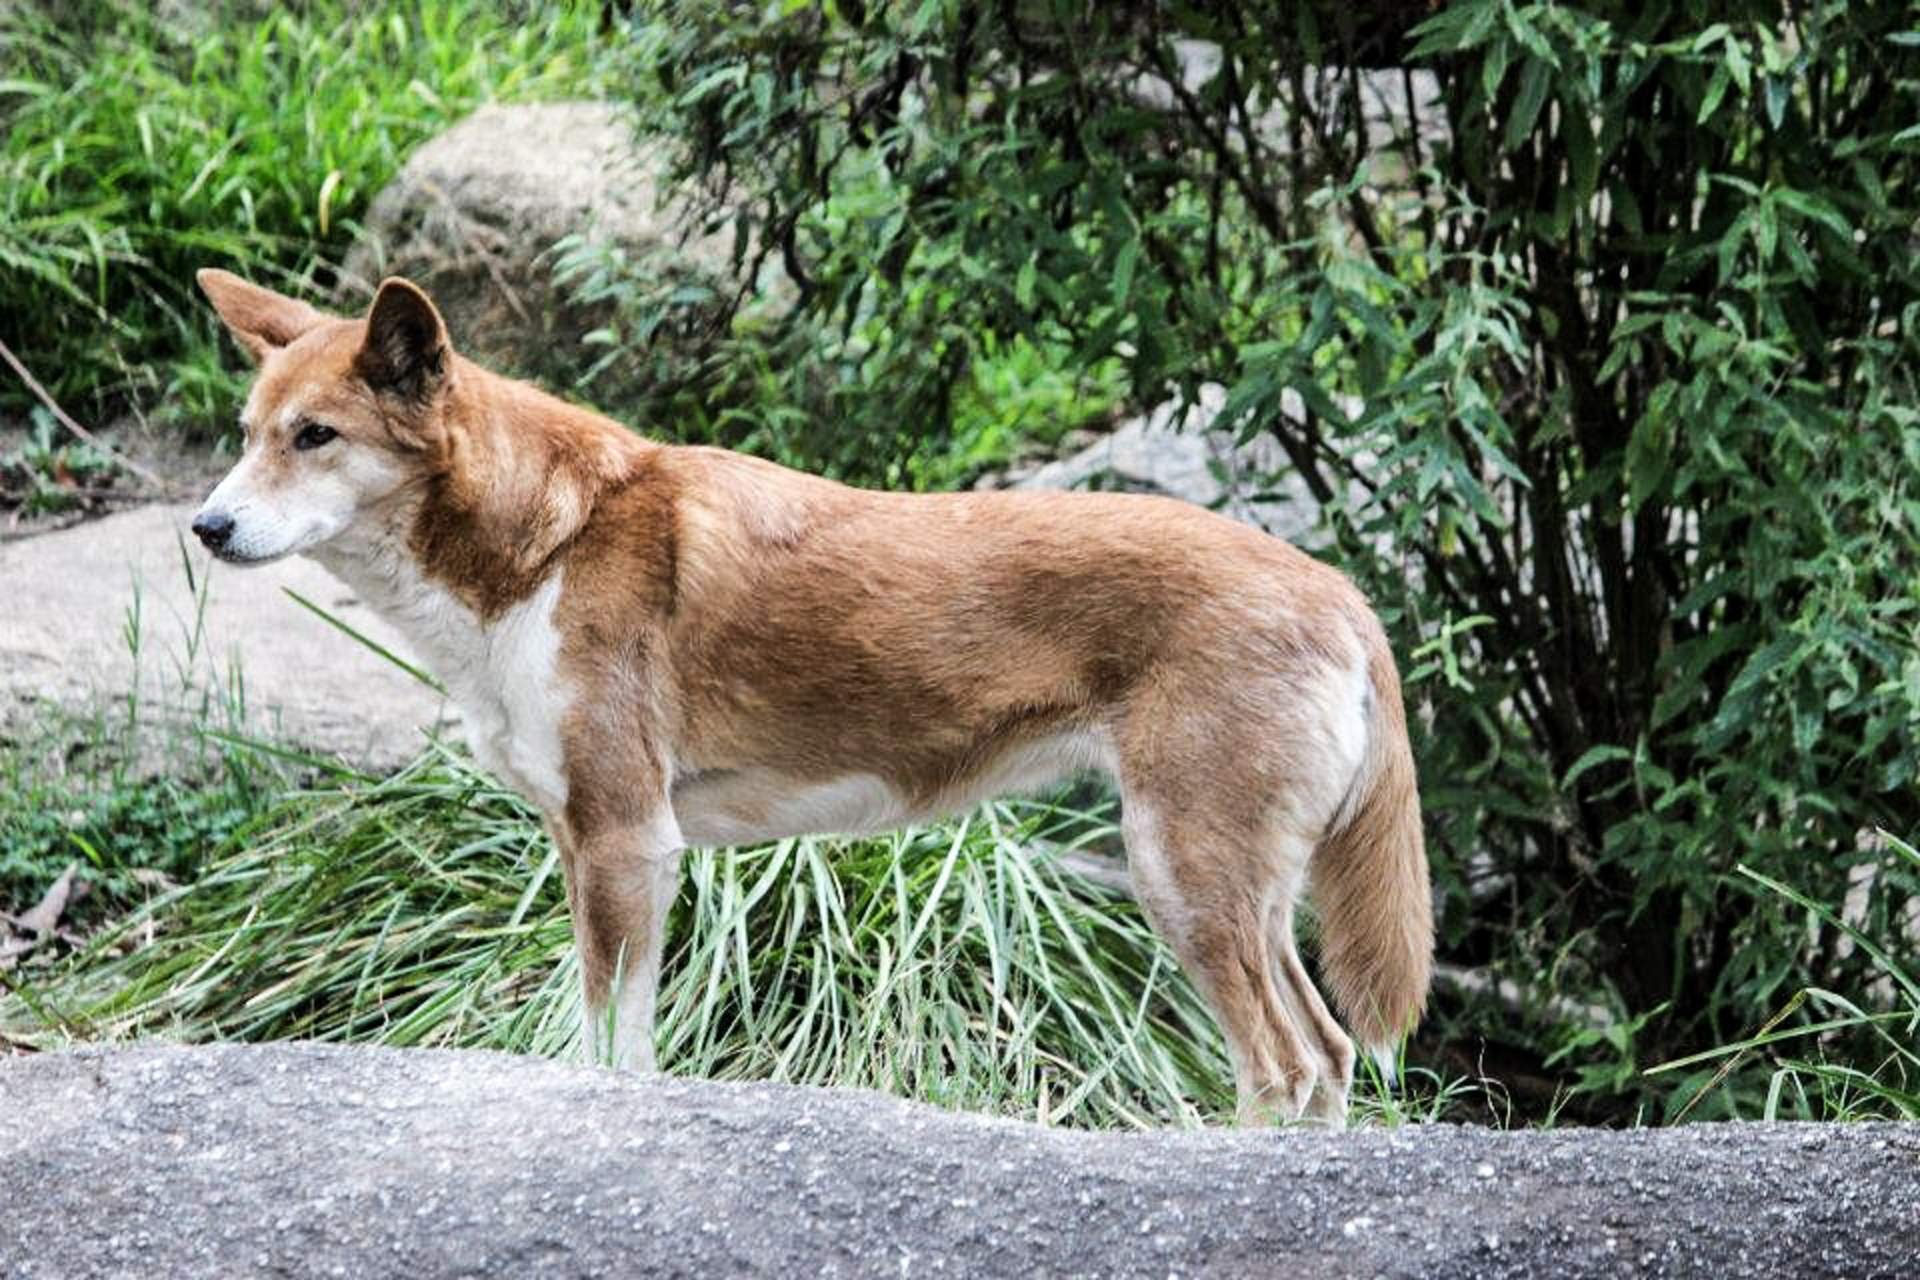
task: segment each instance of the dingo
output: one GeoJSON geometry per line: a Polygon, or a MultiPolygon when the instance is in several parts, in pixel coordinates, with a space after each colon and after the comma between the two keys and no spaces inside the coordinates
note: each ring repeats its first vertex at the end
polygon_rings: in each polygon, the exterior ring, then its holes
{"type": "Polygon", "coordinates": [[[1280,540],[1188,504],[1140,496],[1012,492],[924,496],[862,491],[720,449],[665,446],[458,357],[430,298],[405,279],[385,280],[365,319],[339,319],[215,269],[198,282],[259,371],[244,410],[245,451],[193,520],[194,533],[224,561],[255,565],[297,552],[312,556],[400,629],[459,704],[477,759],[539,807],[562,857],[594,1049],[618,1062],[650,1069],[657,968],[682,847],[890,829],[1098,767],[1120,788],[1130,878],[1140,903],[1215,1011],[1232,1055],[1241,1116],[1343,1120],[1355,1053],[1296,954],[1293,914],[1304,891],[1318,906],[1323,970],[1348,1024],[1382,1061],[1424,1008],[1432,948],[1431,902],[1414,774],[1396,671],[1379,623],[1350,581],[1280,540]]]}

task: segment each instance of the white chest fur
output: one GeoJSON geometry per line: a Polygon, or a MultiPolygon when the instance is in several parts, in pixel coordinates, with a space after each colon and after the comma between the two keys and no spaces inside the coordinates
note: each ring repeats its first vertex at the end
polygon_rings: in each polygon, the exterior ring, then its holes
{"type": "Polygon", "coordinates": [[[442,680],[462,717],[468,742],[480,764],[548,813],[557,814],[566,806],[567,790],[560,727],[570,698],[558,675],[559,636],[552,617],[562,584],[556,572],[531,595],[491,621],[484,621],[449,591],[423,576],[408,557],[372,548],[327,547],[315,557],[406,637],[428,670],[442,680]]]}

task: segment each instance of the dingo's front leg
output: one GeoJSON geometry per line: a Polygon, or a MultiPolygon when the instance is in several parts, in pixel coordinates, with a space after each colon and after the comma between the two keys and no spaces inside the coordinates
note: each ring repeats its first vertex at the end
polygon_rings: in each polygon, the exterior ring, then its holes
{"type": "Polygon", "coordinates": [[[653,1034],[655,995],[670,906],[677,889],[682,839],[671,813],[663,804],[645,819],[561,833],[562,823],[551,823],[562,856],[584,1000],[584,1044],[592,1062],[643,1071],[655,1070],[653,1034]]]}

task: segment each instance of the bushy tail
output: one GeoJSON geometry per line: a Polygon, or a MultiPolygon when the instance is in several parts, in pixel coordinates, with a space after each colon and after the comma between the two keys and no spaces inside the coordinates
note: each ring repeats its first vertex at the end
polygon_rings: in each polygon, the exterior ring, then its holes
{"type": "Polygon", "coordinates": [[[1390,1077],[1394,1045],[1422,1015],[1430,982],[1433,945],[1432,905],[1415,774],[1397,673],[1384,637],[1374,626],[1370,637],[1367,747],[1351,801],[1343,807],[1342,820],[1322,840],[1310,863],[1310,890],[1320,922],[1321,968],[1335,1003],[1357,1040],[1390,1077]]]}

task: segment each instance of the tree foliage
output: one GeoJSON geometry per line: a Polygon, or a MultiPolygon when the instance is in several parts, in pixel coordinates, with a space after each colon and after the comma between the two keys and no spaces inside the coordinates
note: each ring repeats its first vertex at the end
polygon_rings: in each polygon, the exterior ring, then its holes
{"type": "Polygon", "coordinates": [[[841,4],[643,6],[636,23],[650,126],[679,142],[682,176],[743,227],[741,275],[776,265],[796,291],[786,325],[750,341],[800,404],[831,363],[830,426],[870,458],[944,422],[980,342],[1020,336],[1079,368],[1118,368],[1135,404],[1224,384],[1228,425],[1274,438],[1325,507],[1328,541],[1393,623],[1425,730],[1419,749],[1444,901],[1445,958],[1604,1002],[1619,1018],[1612,1031],[1509,1023],[1496,1034],[1529,1054],[1570,1053],[1590,1087],[1624,1086],[1634,1066],[1750,1031],[1804,975],[1865,981],[1842,935],[1754,899],[1734,870],[1742,864],[1897,923],[1916,886],[1880,857],[1871,829],[1920,830],[1920,614],[1916,325],[1920,323],[1920,33],[1906,4],[1762,3],[1328,5],[933,1],[898,6],[841,4]]]}

